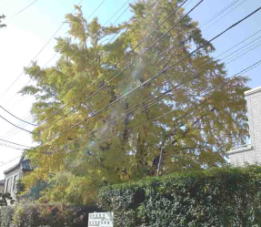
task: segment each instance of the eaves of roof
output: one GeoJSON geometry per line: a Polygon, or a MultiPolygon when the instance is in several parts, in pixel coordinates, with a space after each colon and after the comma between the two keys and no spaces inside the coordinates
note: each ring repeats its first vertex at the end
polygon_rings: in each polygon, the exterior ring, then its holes
{"type": "Polygon", "coordinates": [[[21,167],[20,166],[20,162],[15,165],[11,167],[5,171],[4,170],[4,174],[7,174],[11,172],[17,168],[21,167]]]}

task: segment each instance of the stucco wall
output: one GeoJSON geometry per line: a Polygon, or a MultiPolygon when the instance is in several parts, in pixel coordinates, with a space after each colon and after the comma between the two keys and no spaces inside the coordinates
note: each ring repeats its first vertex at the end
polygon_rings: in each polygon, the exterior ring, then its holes
{"type": "Polygon", "coordinates": [[[253,159],[257,162],[261,162],[261,87],[259,88],[253,89],[245,93],[247,102],[248,115],[249,121],[249,131],[250,129],[251,142],[254,150],[253,159]]]}
{"type": "Polygon", "coordinates": [[[247,164],[259,164],[256,161],[256,152],[252,149],[250,150],[243,150],[239,152],[237,152],[230,154],[230,163],[237,166],[243,166],[247,164]]]}
{"type": "Polygon", "coordinates": [[[5,185],[4,192],[6,193],[10,193],[13,199],[15,199],[16,195],[16,186],[18,179],[20,179],[22,173],[21,170],[20,166],[18,166],[18,167],[11,171],[5,174],[5,185]]]}
{"type": "Polygon", "coordinates": [[[246,91],[245,95],[247,103],[248,119],[249,127],[249,131],[251,139],[251,149],[244,147],[228,152],[229,160],[230,158],[230,163],[234,165],[241,166],[247,163],[248,164],[261,164],[261,87],[246,91]]]}

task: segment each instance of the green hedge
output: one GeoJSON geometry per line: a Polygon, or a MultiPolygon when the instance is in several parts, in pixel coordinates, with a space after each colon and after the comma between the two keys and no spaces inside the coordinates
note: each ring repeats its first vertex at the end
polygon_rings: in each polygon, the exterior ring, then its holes
{"type": "Polygon", "coordinates": [[[247,227],[260,226],[261,220],[261,167],[254,166],[250,166],[246,168],[220,168],[188,173],[176,174],[166,176],[147,179],[138,182],[109,186],[102,189],[99,194],[100,205],[105,209],[113,211],[115,216],[114,219],[115,227],[142,227],[167,227],[171,226],[180,227],[194,226],[197,227],[202,226],[233,227],[247,227]]]}
{"type": "Polygon", "coordinates": [[[0,208],[0,227],[36,227],[40,226],[59,227],[86,227],[88,222],[88,213],[101,210],[94,206],[67,206],[59,204],[46,205],[34,203],[30,204],[17,204],[16,206],[8,207],[4,207],[0,208]]]}
{"type": "Polygon", "coordinates": [[[4,207],[0,207],[0,227],[10,227],[12,222],[13,211],[13,207],[3,206],[4,207]]]}

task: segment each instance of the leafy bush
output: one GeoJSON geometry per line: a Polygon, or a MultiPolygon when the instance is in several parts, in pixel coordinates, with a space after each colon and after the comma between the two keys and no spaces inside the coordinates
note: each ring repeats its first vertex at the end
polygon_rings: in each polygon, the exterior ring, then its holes
{"type": "MultiPolygon", "coordinates": [[[[40,226],[61,227],[86,227],[88,222],[88,213],[100,210],[94,206],[78,206],[80,207],[72,206],[67,206],[59,204],[54,204],[50,205],[33,203],[30,204],[18,204],[13,207],[7,207],[11,211],[8,215],[6,214],[3,219],[4,221],[2,224],[2,215],[1,216],[1,222],[0,227],[7,227],[11,226],[16,227],[36,227],[40,226]]],[[[1,209],[1,215],[2,211],[1,209]]]]}
{"type": "Polygon", "coordinates": [[[14,202],[13,198],[11,197],[10,193],[0,193],[0,207],[3,206],[7,206],[9,204],[13,204],[14,202]]]}
{"type": "Polygon", "coordinates": [[[258,226],[261,222],[261,167],[254,166],[250,166],[246,168],[224,168],[170,175],[166,176],[146,179],[138,182],[109,186],[102,189],[99,194],[99,202],[102,207],[114,212],[115,216],[114,221],[116,227],[126,226],[127,227],[140,226],[160,227],[173,226],[177,227],[192,226],[216,226],[220,227],[235,226],[245,226],[243,227],[258,226]]]}
{"type": "Polygon", "coordinates": [[[10,227],[12,222],[13,210],[13,208],[8,206],[2,206],[4,207],[0,207],[0,227],[10,227]]]}

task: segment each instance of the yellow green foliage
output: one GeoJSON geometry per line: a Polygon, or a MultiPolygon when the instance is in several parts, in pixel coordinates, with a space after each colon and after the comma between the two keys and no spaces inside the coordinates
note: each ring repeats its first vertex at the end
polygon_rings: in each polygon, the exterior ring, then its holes
{"type": "Polygon", "coordinates": [[[36,100],[31,110],[39,126],[34,130],[34,139],[39,145],[27,153],[36,169],[24,179],[28,193],[39,181],[45,181],[48,186],[42,193],[41,201],[62,201],[72,203],[86,203],[95,199],[97,188],[108,184],[122,182],[150,175],[164,174],[189,168],[199,169],[203,167],[219,166],[224,163],[223,154],[237,142],[244,141],[247,135],[244,94],[245,88],[245,77],[227,77],[222,64],[212,58],[209,54],[215,49],[202,36],[197,24],[178,7],[180,0],[161,0],[157,1],[143,0],[131,5],[133,14],[131,19],[120,25],[104,27],[97,19],[87,22],[78,6],[75,13],[66,16],[69,27],[68,37],[57,39],[56,51],[60,57],[52,67],[44,68],[35,63],[25,71],[35,83],[31,86],[25,87],[22,92],[35,96],[36,100]],[[172,67],[134,92],[131,91],[163,70],[167,65],[172,67]],[[194,47],[203,45],[202,49],[192,56],[188,54],[194,47]]]}

